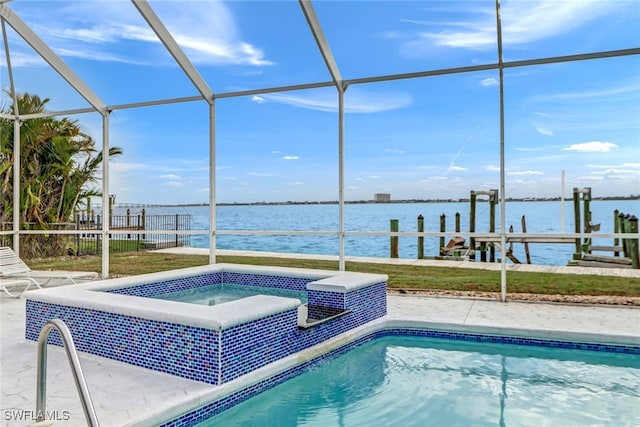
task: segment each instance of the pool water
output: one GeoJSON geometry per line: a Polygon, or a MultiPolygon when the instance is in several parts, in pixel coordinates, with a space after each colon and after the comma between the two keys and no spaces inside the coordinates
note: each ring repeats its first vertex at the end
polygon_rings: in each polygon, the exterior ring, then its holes
{"type": "Polygon", "coordinates": [[[214,284],[216,285],[205,286],[179,291],[152,296],[153,298],[207,305],[217,305],[247,297],[257,295],[271,295],[299,299],[303,304],[307,303],[307,292],[276,288],[231,284],[214,284]]]}
{"type": "Polygon", "coordinates": [[[604,426],[640,426],[640,357],[632,355],[523,346],[461,342],[418,337],[382,337],[370,341],[334,358],[328,359],[308,369],[303,373],[199,424],[198,427],[231,426],[403,426],[604,426]]]}

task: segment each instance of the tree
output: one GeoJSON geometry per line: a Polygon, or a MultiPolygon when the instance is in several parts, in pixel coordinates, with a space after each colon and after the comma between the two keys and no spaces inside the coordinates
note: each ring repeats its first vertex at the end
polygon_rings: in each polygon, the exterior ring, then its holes
{"type": "MultiPolygon", "coordinates": [[[[95,149],[95,141],[82,131],[78,121],[67,118],[42,117],[25,120],[20,127],[20,225],[22,229],[51,230],[59,224],[72,222],[74,212],[85,204],[91,196],[102,195],[96,185],[103,158],[103,153],[95,149]]],[[[0,203],[0,224],[11,222],[13,217],[14,126],[14,121],[2,118],[0,122],[0,193],[2,197],[0,203]]],[[[55,255],[65,248],[62,239],[48,239],[46,248],[39,235],[26,235],[22,241],[21,250],[22,255],[55,255]],[[54,241],[61,242],[58,244],[48,243],[54,241]]],[[[18,113],[23,114],[47,113],[46,106],[50,99],[24,93],[17,95],[18,113]]],[[[121,155],[123,151],[118,147],[110,147],[109,156],[121,155]]],[[[14,115],[14,106],[1,108],[2,113],[14,115]]]]}

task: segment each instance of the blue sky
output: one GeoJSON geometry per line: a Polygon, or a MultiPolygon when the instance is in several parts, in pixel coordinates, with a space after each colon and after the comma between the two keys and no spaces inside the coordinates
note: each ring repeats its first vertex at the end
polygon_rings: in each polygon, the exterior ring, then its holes
{"type": "MultiPolygon", "coordinates": [[[[486,71],[349,86],[345,96],[345,200],[368,200],[377,192],[390,192],[393,199],[467,198],[470,191],[500,187],[499,71],[486,71]]],[[[640,194],[640,56],[634,56],[505,69],[505,169],[507,197],[553,197],[561,194],[561,175],[565,171],[565,196],[570,197],[572,187],[592,187],[594,197],[640,194]]],[[[222,202],[338,200],[338,122],[336,89],[325,88],[221,99],[216,102],[216,149],[217,201],[222,202]]],[[[348,79],[496,63],[495,4],[490,0],[462,1],[425,1],[316,1],[314,7],[343,79],[348,79]]],[[[331,80],[297,1],[218,2],[149,1],[215,94],[331,80]]],[[[198,93],[129,1],[14,1],[7,4],[109,105],[191,96],[198,93]]],[[[110,190],[121,203],[199,203],[208,201],[208,109],[205,101],[113,111],[110,122],[111,144],[122,147],[125,155],[112,159],[110,190]]],[[[502,1],[504,61],[511,61],[640,47],[640,4],[636,1],[561,1],[502,1]]],[[[88,106],[11,28],[7,28],[17,90],[50,98],[49,110],[69,110],[88,106]]],[[[100,143],[101,117],[96,113],[72,116],[100,143]]],[[[0,86],[8,89],[9,83],[3,48],[0,86]]]]}

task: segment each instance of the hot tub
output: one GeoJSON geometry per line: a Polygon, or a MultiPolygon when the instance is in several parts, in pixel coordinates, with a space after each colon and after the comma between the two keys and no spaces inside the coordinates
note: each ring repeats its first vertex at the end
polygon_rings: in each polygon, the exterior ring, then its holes
{"type": "MultiPolygon", "coordinates": [[[[386,275],[302,269],[217,264],[205,266],[26,292],[26,338],[36,340],[42,326],[51,319],[61,318],[69,327],[79,350],[140,366],[211,384],[221,384],[385,315],[386,311],[386,275]],[[208,286],[225,285],[256,286],[285,291],[307,292],[307,305],[300,299],[273,295],[254,295],[221,304],[207,305],[154,298],[160,295],[208,286]]],[[[60,346],[60,337],[53,331],[49,342],[60,346]]]]}

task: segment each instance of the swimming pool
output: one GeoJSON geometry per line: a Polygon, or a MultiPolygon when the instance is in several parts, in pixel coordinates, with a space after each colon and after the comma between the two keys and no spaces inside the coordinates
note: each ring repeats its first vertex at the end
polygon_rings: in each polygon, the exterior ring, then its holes
{"type": "Polygon", "coordinates": [[[353,333],[347,342],[338,337],[321,349],[312,349],[286,361],[280,361],[253,375],[241,378],[237,388],[231,383],[226,391],[215,394],[209,402],[160,424],[164,427],[189,426],[209,427],[223,425],[342,425],[346,426],[377,425],[638,425],[640,392],[640,345],[592,340],[598,336],[565,333],[551,337],[544,331],[499,330],[485,327],[456,329],[453,325],[383,320],[377,324],[366,325],[353,333]]]}
{"type": "Polygon", "coordinates": [[[298,299],[305,305],[308,301],[307,292],[287,289],[224,283],[188,289],[151,296],[153,298],[212,306],[221,304],[256,295],[267,295],[298,299]]]}
{"type": "Polygon", "coordinates": [[[555,425],[570,426],[609,425],[640,425],[640,358],[631,355],[502,344],[465,342],[411,336],[388,336],[373,339],[323,363],[310,366],[303,373],[197,425],[201,427],[234,426],[365,426],[370,425],[393,426],[468,426],[472,425],[527,426],[555,425]]]}

